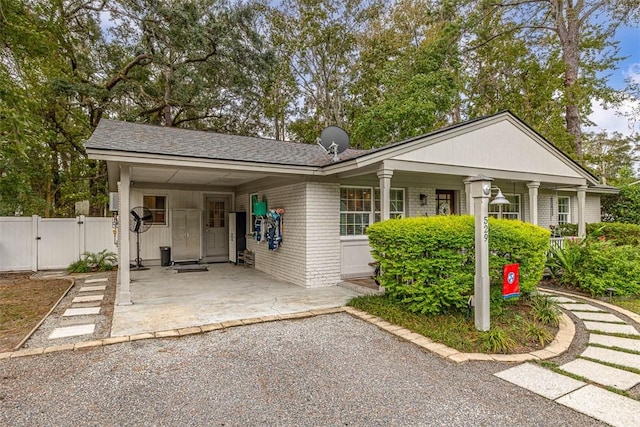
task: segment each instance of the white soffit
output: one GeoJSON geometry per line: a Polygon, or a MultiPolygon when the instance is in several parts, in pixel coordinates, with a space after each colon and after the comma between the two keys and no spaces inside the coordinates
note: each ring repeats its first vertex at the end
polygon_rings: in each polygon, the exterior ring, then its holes
{"type": "Polygon", "coordinates": [[[503,120],[483,127],[472,129],[468,132],[417,149],[391,158],[397,160],[488,169],[570,177],[585,178],[581,174],[532,137],[507,120],[503,120]]]}
{"type": "Polygon", "coordinates": [[[194,170],[174,168],[138,168],[134,167],[131,178],[134,181],[152,183],[175,184],[210,185],[223,186],[235,186],[258,179],[265,177],[265,174],[225,170],[194,170]]]}

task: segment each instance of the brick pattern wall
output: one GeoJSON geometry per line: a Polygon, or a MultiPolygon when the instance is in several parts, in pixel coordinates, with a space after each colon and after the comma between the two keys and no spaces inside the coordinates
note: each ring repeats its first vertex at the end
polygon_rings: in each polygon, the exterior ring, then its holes
{"type": "Polygon", "coordinates": [[[340,186],[336,183],[330,183],[308,182],[306,188],[306,212],[300,220],[306,231],[305,245],[306,249],[306,265],[305,286],[310,287],[332,286],[337,284],[341,279],[340,211],[340,186]]]}
{"type": "MultiPolygon", "coordinates": [[[[283,233],[283,243],[276,251],[269,250],[266,241],[257,242],[253,237],[247,237],[247,248],[255,253],[255,268],[280,279],[299,285],[307,286],[305,266],[306,260],[305,231],[305,214],[306,194],[305,183],[299,183],[265,190],[257,192],[260,201],[266,194],[268,209],[277,208],[286,209],[282,219],[283,233]]],[[[239,194],[236,198],[236,210],[241,211],[246,211],[249,216],[249,194],[239,194]]],[[[248,221],[252,220],[248,216],[248,221]]]]}

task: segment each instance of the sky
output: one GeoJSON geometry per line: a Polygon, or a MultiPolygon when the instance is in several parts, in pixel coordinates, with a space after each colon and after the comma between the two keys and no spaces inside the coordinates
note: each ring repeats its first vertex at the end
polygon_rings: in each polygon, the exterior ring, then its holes
{"type": "MultiPolygon", "coordinates": [[[[640,83],[640,25],[635,27],[623,27],[618,30],[615,37],[620,43],[620,55],[627,57],[617,65],[617,69],[608,71],[610,85],[615,89],[624,91],[626,78],[631,78],[640,83]]],[[[628,136],[634,133],[640,133],[640,117],[637,117],[637,122],[632,128],[628,118],[620,117],[620,113],[630,113],[635,106],[640,112],[640,100],[636,99],[634,102],[629,101],[614,109],[605,109],[597,99],[592,104],[594,112],[588,117],[598,125],[595,129],[586,127],[585,131],[605,131],[610,134],[616,131],[628,136]]]]}

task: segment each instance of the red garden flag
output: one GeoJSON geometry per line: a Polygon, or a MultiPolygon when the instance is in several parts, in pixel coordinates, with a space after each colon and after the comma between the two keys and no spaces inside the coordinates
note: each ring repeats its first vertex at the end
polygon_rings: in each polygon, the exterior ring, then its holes
{"type": "Polygon", "coordinates": [[[520,295],[519,288],[519,264],[515,263],[516,264],[508,264],[503,266],[503,299],[506,299],[519,296],[520,295]]]}

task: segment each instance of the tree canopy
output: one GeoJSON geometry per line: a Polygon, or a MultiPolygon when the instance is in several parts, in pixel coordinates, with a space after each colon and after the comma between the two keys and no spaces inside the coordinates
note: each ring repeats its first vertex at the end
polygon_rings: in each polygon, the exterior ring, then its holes
{"type": "Polygon", "coordinates": [[[611,183],[624,171],[633,170],[638,136],[584,133],[593,99],[613,103],[640,98],[637,81],[630,81],[626,92],[617,92],[608,85],[605,72],[613,70],[620,59],[613,36],[619,25],[637,22],[640,5],[632,0],[543,1],[493,0],[282,0],[278,3],[265,0],[32,0],[0,0],[0,215],[37,214],[48,216],[73,216],[75,202],[89,199],[93,215],[103,214],[106,201],[106,169],[104,163],[87,160],[83,144],[102,117],[162,125],[313,142],[327,125],[339,125],[350,133],[353,146],[360,148],[375,147],[422,134],[443,126],[509,109],[566,153],[611,183]]]}

